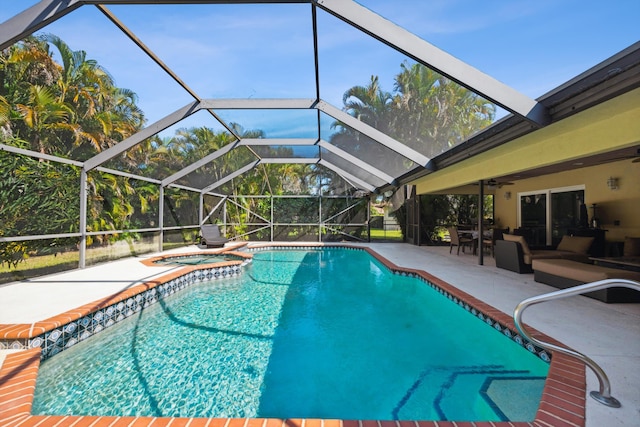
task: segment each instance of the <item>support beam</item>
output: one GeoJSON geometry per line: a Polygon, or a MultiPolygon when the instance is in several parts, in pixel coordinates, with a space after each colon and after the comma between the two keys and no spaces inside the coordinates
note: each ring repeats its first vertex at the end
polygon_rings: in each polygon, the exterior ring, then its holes
{"type": "MultiPolygon", "coordinates": [[[[318,36],[317,13],[317,9],[314,4],[311,11],[312,15],[312,24],[313,42],[314,64],[315,90],[316,88],[316,99],[321,100],[320,83],[319,58],[318,36]]],[[[318,129],[318,138],[320,138],[320,129],[318,129]]]]}
{"type": "Polygon", "coordinates": [[[240,141],[239,145],[246,146],[312,146],[316,144],[317,140],[312,138],[244,138],[240,141]]]}
{"type": "Polygon", "coordinates": [[[152,4],[156,5],[165,4],[163,5],[172,4],[183,5],[187,3],[194,4],[300,4],[309,3],[313,0],[191,0],[187,2],[186,0],[84,0],[84,3],[93,4],[110,4],[114,5],[133,4],[152,4]]]}
{"type": "Polygon", "coordinates": [[[205,217],[204,212],[204,193],[201,193],[200,197],[201,203],[201,213],[199,219],[199,224],[202,225],[213,215],[217,209],[221,206],[224,208],[226,202],[228,198],[227,196],[223,196],[220,200],[206,215],[205,217]]]}
{"type": "Polygon", "coordinates": [[[324,140],[320,140],[318,144],[319,146],[336,155],[351,163],[360,168],[392,185],[396,184],[395,179],[391,176],[341,149],[335,146],[324,140]]]}
{"type": "MultiPolygon", "coordinates": [[[[195,188],[177,184],[174,183],[167,186],[168,188],[172,188],[179,189],[196,193],[201,193],[202,190],[200,189],[195,188]]],[[[209,194],[214,195],[216,195],[217,194],[211,193],[209,194]]]]}
{"type": "Polygon", "coordinates": [[[202,227],[203,224],[205,219],[204,218],[204,194],[200,192],[199,196],[199,200],[198,221],[199,226],[202,227]]]}
{"type": "Polygon", "coordinates": [[[96,4],[96,7],[110,20],[128,37],[142,50],[164,71],[197,101],[201,98],[168,66],[149,48],[127,27],[108,9],[104,6],[100,4],[96,4]]]}
{"type": "Polygon", "coordinates": [[[477,243],[478,257],[478,264],[482,266],[484,262],[483,233],[483,214],[484,192],[484,180],[479,180],[479,191],[478,198],[479,196],[478,207],[478,239],[477,243]]]}
{"type": "Polygon", "coordinates": [[[63,158],[34,151],[20,148],[0,143],[0,151],[4,151],[22,155],[31,157],[60,163],[73,165],[78,167],[82,167],[84,163],[77,161],[63,158]]]}
{"type": "Polygon", "coordinates": [[[377,142],[387,147],[408,159],[428,169],[432,167],[431,159],[394,139],[365,123],[326,102],[321,100],[316,107],[330,116],[357,131],[373,139],[377,142]]]}
{"type": "MultiPolygon", "coordinates": [[[[402,53],[424,64],[513,113],[523,117],[538,126],[543,126],[549,123],[549,114],[546,108],[539,103],[423,40],[410,32],[351,0],[251,0],[231,1],[200,0],[190,2],[194,4],[270,3],[311,3],[402,53]]],[[[0,25],[0,49],[3,49],[85,4],[95,4],[128,35],[133,36],[121,26],[116,18],[101,5],[140,4],[180,4],[178,0],[140,0],[136,1],[118,0],[43,0],[0,25]]],[[[152,52],[134,37],[134,41],[148,53],[152,52]]],[[[169,69],[152,54],[152,58],[167,71],[169,69]]],[[[195,96],[184,84],[185,89],[195,96]]]]}
{"type": "Polygon", "coordinates": [[[132,136],[87,160],[84,164],[85,171],[88,171],[100,166],[107,161],[121,154],[148,138],[153,136],[183,119],[198,111],[200,107],[198,102],[193,102],[161,119],[132,136]]]}
{"type": "Polygon", "coordinates": [[[79,230],[81,234],[79,245],[79,268],[85,268],[86,264],[87,234],[87,199],[88,195],[87,176],[87,171],[81,168],[80,175],[80,191],[79,196],[80,200],[79,213],[80,216],[79,221],[79,230]]]}
{"type": "Polygon", "coordinates": [[[238,145],[238,141],[230,143],[221,148],[186,167],[166,178],[162,180],[162,185],[168,185],[172,183],[194,171],[212,161],[228,153],[238,145]]]}
{"type": "Polygon", "coordinates": [[[158,218],[158,222],[160,231],[158,252],[162,252],[163,248],[164,234],[164,188],[161,184],[159,187],[159,195],[158,202],[159,200],[158,218]]]}
{"type": "MultiPolygon", "coordinates": [[[[166,73],[187,92],[193,97],[195,101],[201,102],[201,97],[193,90],[167,65],[147,46],[107,8],[101,4],[96,4],[96,7],[122,31],[126,35],[166,73]]],[[[230,132],[234,136],[238,137],[232,129],[213,111],[207,110],[211,116],[230,132]]]]}
{"type": "Polygon", "coordinates": [[[474,92],[499,105],[507,110],[528,120],[537,126],[542,127],[550,122],[549,112],[543,105],[488,75],[436,47],[403,28],[382,17],[369,9],[352,0],[313,0],[317,6],[341,20],[355,27],[392,48],[429,67],[474,92]]]}
{"type": "Polygon", "coordinates": [[[203,99],[201,102],[201,108],[206,109],[291,109],[308,109],[312,108],[316,101],[313,99],[266,99],[244,98],[242,99],[203,99]]]}
{"type": "Polygon", "coordinates": [[[0,50],[3,50],[20,40],[28,36],[80,7],[84,2],[80,0],[41,0],[41,1],[6,21],[0,25],[0,50]]]}
{"type": "Polygon", "coordinates": [[[98,167],[94,169],[96,170],[117,176],[120,176],[151,183],[158,184],[162,181],[155,179],[146,177],[138,175],[107,168],[102,167],[98,167]]]}
{"type": "Polygon", "coordinates": [[[374,186],[352,175],[338,167],[329,162],[325,160],[321,160],[317,163],[335,172],[343,178],[353,184],[355,184],[354,187],[367,190],[372,193],[375,189],[374,186]]]}
{"type": "Polygon", "coordinates": [[[252,162],[237,170],[233,173],[214,183],[204,188],[201,192],[206,193],[212,190],[237,177],[256,167],[260,162],[260,160],[255,160],[257,161],[252,162]]]}
{"type": "Polygon", "coordinates": [[[261,158],[259,163],[266,164],[317,164],[320,159],[318,158],[261,158]]]}

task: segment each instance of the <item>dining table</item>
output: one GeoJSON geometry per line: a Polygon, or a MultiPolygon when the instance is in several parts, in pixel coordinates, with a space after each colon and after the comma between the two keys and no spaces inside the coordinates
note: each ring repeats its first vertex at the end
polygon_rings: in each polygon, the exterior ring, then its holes
{"type": "MultiPolygon", "coordinates": [[[[473,240],[473,249],[472,251],[473,255],[477,255],[477,249],[479,245],[479,230],[464,230],[458,229],[459,235],[465,237],[469,238],[473,240]]],[[[492,228],[488,230],[483,230],[483,238],[491,238],[493,234],[492,228]]]]}

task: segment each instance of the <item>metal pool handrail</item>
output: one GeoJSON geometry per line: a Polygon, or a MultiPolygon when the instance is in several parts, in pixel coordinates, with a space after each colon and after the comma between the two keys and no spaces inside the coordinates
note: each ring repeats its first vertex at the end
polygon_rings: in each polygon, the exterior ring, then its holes
{"type": "Polygon", "coordinates": [[[514,311],[514,322],[516,327],[524,337],[533,343],[545,349],[559,352],[576,358],[580,360],[590,367],[597,377],[599,382],[599,391],[591,391],[590,396],[599,402],[610,407],[619,408],[621,405],[619,401],[611,396],[611,389],[609,380],[603,369],[594,361],[582,353],[563,347],[541,341],[533,337],[525,328],[521,321],[522,315],[524,311],[528,306],[543,302],[582,294],[587,292],[605,289],[612,287],[624,287],[640,291],[640,282],[624,279],[605,279],[553,292],[532,297],[524,300],[517,305],[514,311]]]}

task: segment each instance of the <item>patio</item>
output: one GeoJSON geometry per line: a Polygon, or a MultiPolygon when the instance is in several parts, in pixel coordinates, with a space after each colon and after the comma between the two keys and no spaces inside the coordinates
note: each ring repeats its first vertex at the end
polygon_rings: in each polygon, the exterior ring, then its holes
{"type": "MultiPolygon", "coordinates": [[[[586,426],[636,426],[640,404],[640,391],[637,386],[640,381],[640,304],[606,304],[584,297],[574,297],[546,303],[528,310],[524,317],[527,324],[594,359],[606,372],[611,382],[613,395],[623,404],[621,409],[608,408],[586,397],[586,426]]],[[[0,286],[0,324],[35,322],[123,290],[133,285],[167,273],[177,267],[146,267],[140,261],[159,254],[150,254],[27,281],[0,286]]],[[[450,255],[448,246],[435,247],[417,246],[400,243],[379,243],[366,245],[400,267],[414,268],[426,271],[500,310],[511,315],[516,304],[525,298],[553,291],[551,287],[534,282],[531,274],[518,274],[495,268],[493,258],[485,256],[485,266],[478,266],[476,257],[469,254],[450,255]]],[[[594,375],[587,371],[587,390],[597,390],[598,384],[594,375]]],[[[193,246],[170,252],[172,253],[200,250],[193,246]]]]}

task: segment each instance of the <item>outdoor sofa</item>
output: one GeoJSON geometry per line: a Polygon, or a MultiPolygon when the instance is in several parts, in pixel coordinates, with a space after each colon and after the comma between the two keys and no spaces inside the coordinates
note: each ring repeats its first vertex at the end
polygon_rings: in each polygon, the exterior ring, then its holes
{"type": "MultiPolygon", "coordinates": [[[[534,272],[534,281],[547,284],[561,289],[601,280],[610,279],[626,279],[640,282],[640,271],[629,269],[582,263],[565,259],[535,259],[532,264],[534,272]]],[[[585,296],[597,299],[607,303],[640,302],[640,292],[628,288],[614,287],[585,294],[585,296]]],[[[623,246],[623,259],[640,257],[640,237],[626,237],[623,246]]]]}
{"type": "Polygon", "coordinates": [[[503,234],[503,240],[496,240],[495,253],[496,267],[505,269],[519,273],[533,273],[532,261],[538,259],[566,259],[581,262],[588,262],[589,255],[588,252],[593,242],[594,237],[568,236],[564,236],[556,249],[531,250],[523,236],[519,236],[508,234],[503,234]]]}
{"type": "MultiPolygon", "coordinates": [[[[579,262],[566,259],[533,259],[534,280],[561,289],[607,279],[621,279],[634,280],[640,282],[640,271],[634,271],[579,262]]],[[[605,289],[583,294],[607,303],[640,302],[640,292],[627,288],[613,287],[605,289]]]]}

